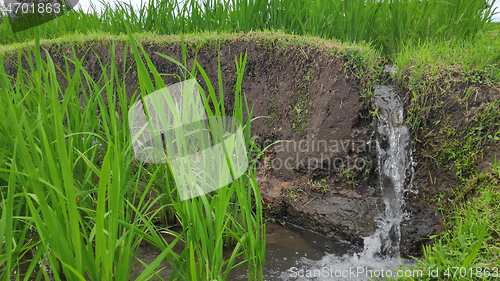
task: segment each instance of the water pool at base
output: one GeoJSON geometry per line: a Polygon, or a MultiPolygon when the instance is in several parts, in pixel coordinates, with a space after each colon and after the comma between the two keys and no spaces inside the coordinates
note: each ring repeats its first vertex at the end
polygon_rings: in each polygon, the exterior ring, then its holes
{"type": "MultiPolygon", "coordinates": [[[[395,266],[401,267],[401,261],[407,266],[415,265],[415,261],[390,258],[381,258],[369,257],[363,254],[363,248],[355,246],[348,242],[337,241],[312,232],[288,224],[284,226],[278,223],[268,222],[266,226],[267,233],[266,238],[266,261],[264,273],[264,280],[348,280],[376,280],[370,276],[386,275],[390,271],[392,276],[397,276],[397,270],[395,266]]],[[[149,265],[162,251],[149,244],[139,247],[138,258],[149,265]]],[[[227,280],[247,280],[246,269],[244,265],[232,270],[227,280]]],[[[167,281],[171,271],[170,265],[165,259],[157,269],[164,268],[158,275],[167,281]]],[[[144,268],[138,261],[133,268],[130,280],[134,280],[144,268]]],[[[232,249],[228,249],[225,254],[230,255],[232,249]]],[[[177,249],[182,252],[182,245],[177,249]]],[[[154,278],[151,280],[160,280],[154,278]]]]}

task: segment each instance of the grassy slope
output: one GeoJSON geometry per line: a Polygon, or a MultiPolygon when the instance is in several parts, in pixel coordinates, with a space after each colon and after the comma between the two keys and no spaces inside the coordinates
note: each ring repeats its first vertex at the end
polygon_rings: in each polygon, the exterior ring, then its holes
{"type": "MultiPolygon", "coordinates": [[[[367,60],[378,59],[379,54],[367,45],[362,43],[356,44],[351,44],[332,39],[330,40],[322,39],[312,36],[299,36],[277,32],[263,31],[265,32],[234,33],[216,32],[208,32],[185,34],[182,36],[184,41],[187,45],[193,44],[200,48],[207,45],[215,46],[220,43],[239,39],[260,41],[264,44],[269,42],[278,41],[284,44],[283,47],[287,44],[295,44],[301,46],[313,46],[322,49],[327,49],[341,55],[353,50],[357,50],[363,53],[367,60]]],[[[115,35],[104,32],[93,32],[88,34],[69,34],[53,39],[45,39],[40,41],[40,46],[56,46],[60,47],[67,46],[79,46],[95,42],[108,42],[111,38],[116,44],[125,43],[128,39],[126,35],[115,35]]],[[[148,44],[156,44],[160,45],[167,44],[175,44],[180,46],[181,40],[181,35],[159,35],[149,32],[134,34],[134,38],[141,43],[148,44]]],[[[35,40],[31,40],[25,43],[16,43],[5,45],[0,45],[0,54],[16,53],[19,48],[24,48],[27,44],[33,46],[35,40]]]]}

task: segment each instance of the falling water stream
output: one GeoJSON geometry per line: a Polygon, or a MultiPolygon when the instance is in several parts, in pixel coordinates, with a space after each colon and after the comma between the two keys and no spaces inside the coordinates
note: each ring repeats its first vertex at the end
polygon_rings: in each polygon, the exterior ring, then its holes
{"type": "Polygon", "coordinates": [[[410,167],[411,162],[409,144],[410,141],[408,129],[404,124],[403,119],[403,110],[401,102],[391,86],[380,86],[375,97],[375,104],[379,110],[376,127],[377,131],[378,173],[379,177],[379,183],[385,204],[385,212],[378,220],[378,228],[374,235],[365,238],[365,255],[373,256],[378,255],[386,257],[397,257],[400,253],[400,244],[401,236],[400,225],[403,219],[404,201],[403,195],[405,186],[406,176],[406,172],[410,167]]]}
{"type": "Polygon", "coordinates": [[[297,261],[297,265],[280,274],[280,280],[374,280],[378,277],[382,280],[387,276],[397,277],[398,271],[395,266],[401,267],[403,262],[405,266],[414,265],[413,261],[399,259],[401,234],[400,225],[404,217],[404,194],[407,184],[407,179],[411,171],[412,160],[410,146],[409,130],[404,124],[402,103],[395,91],[394,86],[390,85],[378,86],[374,100],[375,104],[378,109],[378,115],[375,119],[376,138],[379,182],[379,186],[385,205],[385,211],[377,219],[377,229],[374,234],[364,239],[364,250],[359,253],[349,253],[341,255],[337,253],[327,254],[317,262],[307,258],[302,258],[297,261]]]}

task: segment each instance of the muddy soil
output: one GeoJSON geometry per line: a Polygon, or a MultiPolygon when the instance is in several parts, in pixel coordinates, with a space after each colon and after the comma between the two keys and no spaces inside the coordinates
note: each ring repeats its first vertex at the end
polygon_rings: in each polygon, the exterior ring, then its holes
{"type": "MultiPolygon", "coordinates": [[[[218,93],[217,73],[219,57],[226,108],[231,113],[236,81],[235,57],[247,53],[247,62],[242,87],[254,116],[268,116],[252,121],[251,128],[255,142],[262,148],[276,141],[281,141],[266,151],[264,156],[266,161],[255,159],[263,200],[268,216],[304,227],[330,237],[362,245],[363,238],[374,233],[376,228],[375,219],[384,209],[376,172],[376,157],[373,122],[368,102],[361,97],[365,89],[364,77],[359,70],[353,69],[349,57],[341,54],[333,43],[318,40],[314,45],[301,43],[297,37],[278,35],[269,36],[258,33],[250,33],[222,42],[219,50],[216,44],[199,46],[187,43],[187,65],[190,70],[195,58],[204,69],[218,93]]],[[[407,210],[412,213],[402,227],[404,240],[402,247],[402,255],[420,255],[422,241],[442,230],[441,218],[434,205],[416,196],[408,201],[407,210]]],[[[96,42],[92,44],[84,44],[75,49],[79,59],[84,56],[83,65],[96,81],[101,75],[100,65],[109,63],[111,56],[108,43],[96,42]]],[[[159,73],[182,75],[177,65],[154,53],[166,54],[182,62],[182,50],[179,42],[170,44],[143,44],[145,49],[159,73]]],[[[120,77],[124,77],[129,99],[139,88],[135,61],[128,50],[127,62],[123,60],[125,52],[122,45],[116,44],[116,60],[120,77]],[[123,73],[123,65],[130,70],[123,73]]],[[[55,64],[65,70],[64,56],[71,56],[71,47],[46,46],[55,64]]],[[[180,82],[176,75],[162,76],[166,85],[180,82]]],[[[12,64],[8,61],[5,65],[7,74],[15,73],[12,64]]],[[[63,89],[68,85],[61,76],[59,80],[63,89]]],[[[207,87],[200,75],[198,80],[202,86],[207,87]]],[[[365,75],[371,71],[364,69],[365,75]]],[[[75,70],[70,66],[70,73],[75,70]]]]}

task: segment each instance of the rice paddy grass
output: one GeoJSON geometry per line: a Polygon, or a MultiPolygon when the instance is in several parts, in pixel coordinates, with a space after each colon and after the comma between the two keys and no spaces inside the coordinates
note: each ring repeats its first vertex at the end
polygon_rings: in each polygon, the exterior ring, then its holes
{"type": "MultiPolygon", "coordinates": [[[[98,11],[93,5],[89,11],[78,10],[70,12],[42,26],[39,30],[41,39],[53,39],[72,33],[106,32],[114,35],[125,34],[127,24],[134,33],[150,32],[161,35],[201,32],[205,31],[244,32],[269,30],[301,35],[311,35],[327,39],[333,38],[352,43],[367,42],[387,55],[394,54],[401,51],[404,45],[426,41],[444,41],[473,38],[481,32],[485,33],[489,31],[489,23],[495,12],[493,8],[495,1],[441,1],[437,0],[421,1],[400,0],[394,1],[379,1],[375,0],[361,1],[294,0],[290,1],[268,0],[247,1],[243,0],[170,1],[158,0],[147,0],[136,6],[123,2],[112,3],[101,1],[103,9],[98,11]]],[[[34,29],[12,33],[9,18],[5,17],[0,27],[0,44],[11,44],[17,42],[25,42],[34,39],[34,29]]]]}
{"type": "MultiPolygon", "coordinates": [[[[94,81],[82,66],[82,58],[67,57],[65,62],[74,66],[74,72],[65,74],[69,87],[62,89],[56,78],[56,68],[49,53],[43,60],[37,37],[34,48],[18,53],[19,63],[24,55],[30,63],[29,70],[18,66],[15,78],[5,74],[2,61],[0,76],[2,88],[0,115],[2,119],[0,126],[2,145],[0,149],[2,190],[0,236],[5,237],[5,244],[0,256],[1,280],[9,280],[11,275],[24,280],[38,279],[73,280],[127,280],[136,251],[142,241],[147,241],[163,251],[142,273],[137,280],[146,280],[156,275],[158,265],[164,259],[169,259],[174,270],[170,280],[224,280],[232,267],[245,263],[248,267],[249,280],[261,280],[264,260],[265,227],[263,223],[262,210],[254,174],[250,170],[228,185],[213,192],[182,201],[174,184],[172,171],[163,164],[145,166],[133,157],[130,133],[127,122],[121,122],[118,112],[127,120],[127,108],[141,96],[128,100],[125,91],[125,81],[117,75],[117,64],[100,65],[103,71],[99,81],[94,81]],[[165,226],[158,226],[153,219],[163,213],[182,226],[182,231],[176,233],[165,226]],[[223,259],[222,251],[226,247],[233,247],[230,259],[223,259]],[[23,270],[23,275],[19,274],[23,257],[33,255],[23,270]],[[172,248],[179,243],[186,245],[182,253],[175,253],[172,248]],[[168,243],[160,233],[168,233],[176,238],[168,243]],[[157,196],[146,198],[146,194],[154,188],[157,196]],[[161,208],[152,208],[159,201],[161,208]],[[139,186],[145,187],[144,193],[139,186]]],[[[154,92],[159,85],[159,74],[134,38],[128,37],[138,66],[142,95],[154,92]],[[154,82],[149,79],[148,70],[154,74],[154,82]]],[[[243,53],[238,61],[238,82],[235,88],[235,110],[232,116],[249,128],[249,120],[242,120],[246,100],[240,90],[246,57],[243,53]]],[[[209,86],[209,93],[200,93],[214,104],[219,105],[223,103],[209,86]]],[[[203,69],[199,66],[186,74],[188,78],[203,74],[203,69]]],[[[247,128],[244,141],[251,152],[247,128]]],[[[115,56],[115,46],[110,40],[110,53],[115,56]]],[[[216,108],[218,114],[224,114],[224,107],[216,108]]],[[[209,117],[214,114],[209,107],[205,107],[209,117]]]]}

